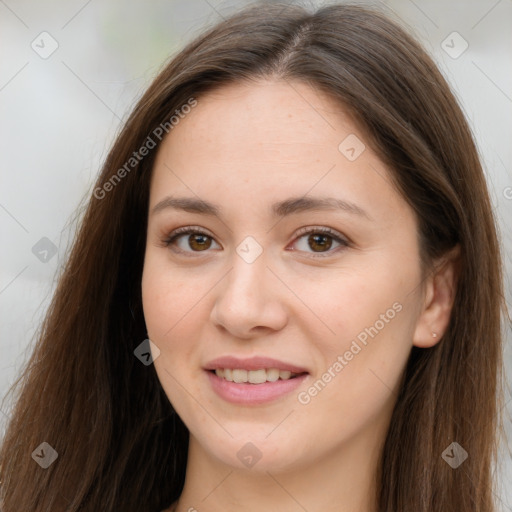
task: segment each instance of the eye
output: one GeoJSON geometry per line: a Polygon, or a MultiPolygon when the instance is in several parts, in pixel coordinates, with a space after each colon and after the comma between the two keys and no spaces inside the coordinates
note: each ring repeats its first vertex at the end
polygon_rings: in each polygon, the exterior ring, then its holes
{"type": "Polygon", "coordinates": [[[296,243],[300,250],[306,252],[308,248],[313,249],[314,257],[325,257],[339,251],[340,248],[344,248],[349,246],[349,242],[339,233],[327,227],[307,227],[301,229],[297,234],[299,237],[296,243]],[[333,250],[329,250],[333,247],[333,242],[339,245],[333,250]]]}
{"type": "Polygon", "coordinates": [[[182,227],[184,228],[179,228],[172,232],[163,242],[166,247],[175,246],[175,252],[182,253],[189,255],[194,252],[202,252],[210,248],[212,244],[213,238],[202,229],[195,227],[182,227]],[[190,247],[193,251],[189,251],[190,247]]]}
{"type": "MultiPolygon", "coordinates": [[[[341,234],[327,227],[307,227],[302,229],[294,236],[299,237],[296,245],[303,245],[298,250],[305,252],[310,252],[306,249],[312,248],[314,253],[313,257],[324,257],[336,252],[341,248],[348,247],[350,244],[341,234]],[[331,250],[333,246],[333,242],[339,246],[335,250],[331,250]],[[301,243],[302,239],[306,240],[301,243]]],[[[163,242],[164,246],[168,247],[173,246],[175,252],[191,255],[194,253],[203,252],[211,248],[214,242],[213,237],[200,228],[192,226],[188,227],[179,228],[172,232],[163,242]]]]}

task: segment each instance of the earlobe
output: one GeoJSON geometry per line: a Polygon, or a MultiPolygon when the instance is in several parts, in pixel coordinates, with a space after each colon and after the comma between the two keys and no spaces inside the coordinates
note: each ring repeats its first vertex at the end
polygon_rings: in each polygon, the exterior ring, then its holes
{"type": "Polygon", "coordinates": [[[460,255],[460,246],[457,245],[440,259],[435,265],[433,273],[428,278],[425,285],[424,304],[420,315],[418,319],[413,338],[413,345],[422,348],[428,348],[437,344],[443,337],[450,322],[451,314],[456,292],[460,255]]]}

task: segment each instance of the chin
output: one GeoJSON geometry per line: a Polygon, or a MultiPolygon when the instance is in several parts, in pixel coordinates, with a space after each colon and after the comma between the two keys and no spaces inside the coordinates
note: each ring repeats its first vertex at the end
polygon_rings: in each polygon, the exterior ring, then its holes
{"type": "Polygon", "coordinates": [[[232,439],[228,442],[224,439],[217,443],[211,444],[211,438],[207,446],[203,446],[203,450],[208,451],[212,457],[217,459],[227,466],[237,470],[246,470],[255,473],[259,473],[266,474],[266,472],[277,473],[290,471],[301,466],[301,459],[294,446],[297,446],[298,442],[294,442],[289,438],[285,440],[277,437],[273,440],[267,439],[260,439],[246,435],[243,440],[239,439],[232,439]]]}

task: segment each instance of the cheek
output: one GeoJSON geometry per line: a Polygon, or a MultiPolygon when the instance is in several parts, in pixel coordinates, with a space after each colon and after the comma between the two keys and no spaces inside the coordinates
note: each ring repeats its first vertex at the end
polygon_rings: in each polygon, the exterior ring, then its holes
{"type": "MultiPolygon", "coordinates": [[[[300,390],[296,398],[297,406],[297,423],[304,429],[322,432],[322,439],[316,441],[327,449],[329,444],[336,440],[340,442],[354,438],[365,429],[374,427],[378,424],[385,429],[394,405],[400,379],[411,349],[411,331],[409,314],[404,306],[383,328],[379,322],[375,327],[375,315],[366,313],[367,322],[345,316],[345,323],[353,335],[338,335],[336,342],[323,345],[321,363],[318,367],[318,372],[305,388],[300,390]]],[[[386,314],[387,308],[381,309],[381,301],[375,301],[373,312],[386,314]]]]}
{"type": "Polygon", "coordinates": [[[148,337],[160,348],[160,355],[155,361],[155,367],[162,383],[171,399],[177,394],[174,378],[181,382],[188,382],[196,377],[200,366],[198,342],[202,338],[201,331],[208,322],[209,316],[205,294],[212,285],[205,284],[194,273],[176,269],[172,271],[166,258],[160,254],[149,254],[145,262],[142,280],[142,294],[143,308],[148,337]]]}
{"type": "Polygon", "coordinates": [[[334,332],[316,340],[317,365],[316,385],[308,390],[304,402],[309,397],[321,407],[328,407],[336,404],[343,410],[350,410],[354,404],[359,404],[355,414],[369,415],[389,398],[391,392],[397,387],[412,346],[412,337],[417,314],[418,293],[411,293],[411,283],[418,282],[419,268],[400,269],[385,262],[381,266],[375,265],[355,273],[340,275],[338,279],[325,284],[323,293],[318,293],[311,299],[321,318],[334,332]]]}
{"type": "Polygon", "coordinates": [[[149,339],[158,346],[160,353],[159,357],[155,359],[154,364],[158,377],[167,396],[175,409],[180,410],[180,416],[190,418],[190,405],[187,400],[187,393],[183,393],[181,386],[185,385],[193,394],[197,393],[190,384],[190,372],[200,364],[194,359],[194,345],[187,340],[197,339],[198,334],[194,332],[196,326],[200,325],[200,320],[193,315],[198,313],[199,309],[193,305],[197,303],[197,294],[192,294],[193,288],[174,273],[170,273],[168,266],[149,255],[145,262],[141,285],[144,316],[149,339]]]}
{"type": "Polygon", "coordinates": [[[142,298],[144,315],[149,336],[160,344],[171,338],[174,332],[181,326],[188,311],[192,312],[193,295],[190,283],[186,283],[181,274],[169,272],[169,264],[150,253],[146,257],[142,279],[142,298]]]}
{"type": "Polygon", "coordinates": [[[411,293],[411,283],[417,282],[419,272],[414,268],[398,268],[385,260],[356,268],[336,270],[328,273],[318,274],[313,278],[304,276],[295,290],[304,300],[318,319],[313,319],[312,315],[306,315],[310,326],[315,322],[321,326],[320,319],[330,331],[324,330],[326,335],[317,343],[321,351],[334,355],[349,349],[352,341],[357,339],[362,343],[373,339],[382,340],[379,345],[385,345],[384,340],[392,339],[399,340],[408,336],[401,336],[410,326],[412,312],[410,303],[414,299],[411,293]]]}

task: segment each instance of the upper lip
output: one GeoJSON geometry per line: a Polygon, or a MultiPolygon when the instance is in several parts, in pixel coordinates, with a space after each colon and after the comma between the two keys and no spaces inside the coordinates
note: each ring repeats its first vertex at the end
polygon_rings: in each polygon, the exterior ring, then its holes
{"type": "Polygon", "coordinates": [[[307,369],[290,363],[267,357],[257,356],[243,359],[232,356],[224,356],[215,359],[207,363],[204,368],[206,370],[227,369],[238,369],[253,370],[275,368],[279,370],[289,371],[293,373],[309,373],[307,369]]]}

